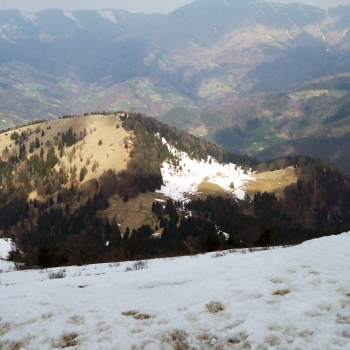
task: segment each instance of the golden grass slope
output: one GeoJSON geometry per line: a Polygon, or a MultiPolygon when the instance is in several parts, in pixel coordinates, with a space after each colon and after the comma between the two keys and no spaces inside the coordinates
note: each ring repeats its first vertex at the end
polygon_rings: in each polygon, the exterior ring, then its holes
{"type": "Polygon", "coordinates": [[[252,175],[253,180],[249,181],[246,185],[246,190],[250,196],[254,195],[257,191],[264,192],[274,192],[277,198],[283,198],[284,196],[283,192],[285,187],[296,183],[298,178],[293,167],[290,168],[260,173],[252,175]]]}
{"type": "Polygon", "coordinates": [[[130,149],[125,149],[125,142],[130,139],[130,134],[122,128],[121,123],[116,117],[112,116],[89,115],[81,117],[61,119],[23,127],[0,135],[0,150],[2,151],[7,147],[10,152],[18,152],[19,146],[15,145],[15,141],[10,139],[11,134],[15,132],[20,133],[23,131],[32,130],[33,132],[25,143],[27,152],[27,158],[32,157],[29,153],[29,144],[38,138],[42,146],[31,154],[40,153],[41,147],[47,152],[50,143],[55,149],[56,155],[60,154],[57,146],[62,134],[67,132],[71,126],[73,131],[78,137],[82,133],[87,135],[80,141],[70,147],[65,147],[63,156],[56,166],[56,171],[61,167],[68,169],[69,175],[69,183],[78,181],[81,168],[85,166],[87,171],[84,181],[101,176],[105,170],[113,169],[118,172],[126,168],[127,161],[129,157],[128,153],[130,149]],[[43,130],[45,135],[41,136],[43,130]],[[101,139],[102,144],[98,145],[101,139]]]}

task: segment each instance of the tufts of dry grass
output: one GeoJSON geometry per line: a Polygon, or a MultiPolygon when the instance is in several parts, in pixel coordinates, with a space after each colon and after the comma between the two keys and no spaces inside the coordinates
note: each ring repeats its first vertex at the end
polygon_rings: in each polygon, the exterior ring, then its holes
{"type": "Polygon", "coordinates": [[[78,341],[75,339],[79,336],[78,335],[77,333],[68,333],[70,334],[66,334],[61,337],[61,341],[58,347],[61,348],[63,348],[74,347],[78,345],[78,341]]]}
{"type": "Polygon", "coordinates": [[[220,302],[217,302],[213,301],[207,304],[206,305],[207,311],[210,313],[215,314],[220,312],[224,310],[225,310],[225,306],[220,302]]]}
{"type": "Polygon", "coordinates": [[[273,295],[282,296],[289,294],[291,291],[287,289],[280,289],[282,290],[278,290],[274,292],[273,291],[273,295]]]}
{"type": "Polygon", "coordinates": [[[136,320],[145,320],[150,319],[155,317],[153,316],[148,314],[140,313],[139,310],[128,310],[130,311],[122,312],[122,315],[129,317],[133,317],[136,320]]]}

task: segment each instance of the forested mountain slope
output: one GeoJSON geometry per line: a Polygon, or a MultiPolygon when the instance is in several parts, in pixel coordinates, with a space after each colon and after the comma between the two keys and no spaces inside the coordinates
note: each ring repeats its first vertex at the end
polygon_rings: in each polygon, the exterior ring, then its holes
{"type": "Polygon", "coordinates": [[[11,252],[10,259],[25,263],[29,266],[46,266],[84,263],[178,255],[218,250],[233,247],[269,246],[275,244],[294,244],[308,239],[345,231],[350,229],[350,179],[327,162],[306,157],[287,157],[259,164],[255,159],[227,152],[215,145],[170,127],[156,119],[139,114],[105,112],[104,115],[67,116],[55,121],[43,121],[0,134],[1,154],[0,225],[1,237],[12,237],[23,254],[18,251],[11,252]]]}

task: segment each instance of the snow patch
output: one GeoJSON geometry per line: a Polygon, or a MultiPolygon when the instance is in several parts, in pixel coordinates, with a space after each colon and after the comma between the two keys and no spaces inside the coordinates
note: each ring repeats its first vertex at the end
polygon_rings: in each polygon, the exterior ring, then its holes
{"type": "Polygon", "coordinates": [[[227,0],[223,0],[223,1],[227,6],[230,10],[231,11],[232,10],[230,5],[229,4],[227,0]]]}
{"type": "Polygon", "coordinates": [[[117,23],[118,23],[113,13],[109,11],[105,11],[101,10],[97,12],[103,17],[103,18],[108,20],[116,24],[117,23]]]}
{"type": "Polygon", "coordinates": [[[251,171],[244,175],[244,170],[232,163],[226,164],[221,164],[215,159],[209,156],[206,161],[202,160],[200,161],[190,158],[186,152],[180,152],[174,147],[168,144],[163,137],[162,142],[167,145],[169,152],[177,157],[179,164],[175,167],[171,164],[164,162],[161,170],[164,184],[158,192],[175,200],[187,201],[189,195],[199,194],[198,185],[204,181],[218,186],[240,199],[244,199],[245,195],[244,184],[248,181],[252,180],[251,171]]]}
{"type": "Polygon", "coordinates": [[[82,27],[82,26],[78,20],[76,18],[73,13],[69,11],[65,11],[64,13],[63,11],[63,15],[64,15],[75,22],[76,23],[78,27],[82,27]]]}
{"type": "Polygon", "coordinates": [[[0,259],[2,259],[6,260],[9,253],[11,251],[15,250],[16,248],[15,244],[14,244],[10,238],[1,238],[0,241],[0,259]]]}
{"type": "Polygon", "coordinates": [[[19,11],[20,16],[24,19],[24,20],[29,21],[36,25],[37,25],[37,19],[38,21],[36,14],[31,12],[23,11],[19,11]]]}

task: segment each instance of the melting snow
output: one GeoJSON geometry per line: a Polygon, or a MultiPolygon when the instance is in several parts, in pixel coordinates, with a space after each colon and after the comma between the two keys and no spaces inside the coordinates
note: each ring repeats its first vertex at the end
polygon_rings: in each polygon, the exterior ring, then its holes
{"type": "Polygon", "coordinates": [[[95,349],[172,349],[176,348],[207,349],[327,349],[350,349],[350,281],[349,272],[350,232],[339,235],[313,240],[294,247],[244,254],[240,252],[200,255],[195,258],[187,257],[150,260],[148,269],[125,272],[126,266],[131,266],[133,262],[66,267],[66,278],[49,280],[46,270],[18,271],[0,274],[0,335],[0,349],[20,348],[45,350],[54,348],[95,349]]]}
{"type": "Polygon", "coordinates": [[[245,182],[252,180],[251,173],[245,174],[243,170],[232,163],[223,165],[217,162],[214,158],[208,157],[207,162],[203,161],[191,160],[187,153],[178,151],[177,149],[169,145],[163,137],[163,144],[167,144],[168,148],[171,153],[179,158],[179,166],[175,167],[165,162],[163,164],[162,173],[164,185],[159,192],[175,200],[186,200],[188,196],[198,193],[198,185],[204,181],[217,185],[226,191],[231,193],[239,199],[244,199],[245,194],[244,187],[245,182]],[[235,191],[229,186],[233,183],[235,191]]]}

